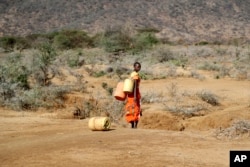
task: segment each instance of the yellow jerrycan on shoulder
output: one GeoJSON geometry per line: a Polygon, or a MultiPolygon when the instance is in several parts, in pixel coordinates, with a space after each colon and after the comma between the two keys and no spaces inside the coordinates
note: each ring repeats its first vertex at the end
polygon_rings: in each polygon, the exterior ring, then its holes
{"type": "Polygon", "coordinates": [[[125,93],[132,93],[134,88],[134,80],[127,78],[129,79],[125,79],[124,81],[124,85],[123,90],[125,93]]]}

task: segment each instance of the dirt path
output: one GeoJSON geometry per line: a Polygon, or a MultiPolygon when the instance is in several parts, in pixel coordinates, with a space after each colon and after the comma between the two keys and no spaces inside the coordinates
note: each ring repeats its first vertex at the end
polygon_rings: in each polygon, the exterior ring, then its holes
{"type": "Polygon", "coordinates": [[[95,167],[104,166],[145,166],[149,167],[170,166],[178,167],[189,166],[218,167],[229,166],[229,151],[233,150],[250,148],[250,141],[245,139],[226,141],[219,140],[214,138],[211,131],[170,131],[164,130],[134,129],[124,128],[113,124],[110,131],[90,131],[87,126],[88,120],[71,120],[42,118],[38,116],[25,116],[23,117],[0,117],[0,129],[1,133],[0,140],[0,158],[1,166],[7,167],[8,166],[91,166],[95,167]]]}

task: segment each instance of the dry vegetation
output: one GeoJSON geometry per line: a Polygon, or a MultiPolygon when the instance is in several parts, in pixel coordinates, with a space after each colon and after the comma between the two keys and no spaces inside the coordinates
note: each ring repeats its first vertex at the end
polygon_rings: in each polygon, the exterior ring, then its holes
{"type": "MultiPolygon", "coordinates": [[[[1,52],[1,79],[0,92],[1,96],[0,101],[1,106],[21,111],[35,111],[45,108],[48,110],[52,110],[56,108],[63,111],[68,109],[68,115],[62,118],[76,118],[85,119],[94,116],[98,116],[105,115],[111,117],[112,121],[118,124],[122,124],[123,109],[124,103],[116,101],[112,96],[113,90],[118,82],[126,78],[134,61],[139,60],[143,65],[140,73],[141,77],[144,81],[150,81],[173,80],[163,88],[157,91],[153,87],[146,89],[142,92],[142,102],[144,105],[144,112],[156,104],[163,111],[179,119],[188,120],[193,117],[198,117],[208,115],[214,110],[225,103],[222,96],[218,92],[207,89],[202,89],[194,91],[181,88],[178,82],[178,78],[191,79],[205,83],[210,80],[230,80],[249,82],[250,78],[250,54],[249,45],[213,45],[209,44],[203,45],[172,45],[160,43],[154,43],[151,47],[146,46],[138,50],[134,48],[120,51],[115,51],[109,48],[110,45],[103,45],[104,47],[95,46],[83,48],[72,49],[58,48],[58,43],[53,43],[53,39],[51,43],[41,41],[37,48],[18,50],[13,45],[13,51],[1,52]]],[[[185,125],[181,123],[180,127],[173,127],[172,130],[185,130],[185,125]]],[[[147,42],[148,38],[144,38],[142,42],[147,42]]],[[[120,39],[115,37],[114,41],[120,39]]],[[[118,45],[119,48],[124,45],[118,45]]]]}

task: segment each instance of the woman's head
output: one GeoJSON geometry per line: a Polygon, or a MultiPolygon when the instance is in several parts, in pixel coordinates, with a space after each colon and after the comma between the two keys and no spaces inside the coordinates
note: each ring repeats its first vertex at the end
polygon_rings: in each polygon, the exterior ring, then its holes
{"type": "Polygon", "coordinates": [[[134,65],[134,71],[138,72],[138,70],[139,72],[141,68],[141,64],[139,62],[135,62],[134,65]]]}

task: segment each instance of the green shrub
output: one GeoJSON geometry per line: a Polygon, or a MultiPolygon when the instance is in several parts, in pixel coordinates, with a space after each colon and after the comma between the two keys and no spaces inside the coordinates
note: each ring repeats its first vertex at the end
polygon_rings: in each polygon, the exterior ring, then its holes
{"type": "Polygon", "coordinates": [[[134,52],[138,52],[148,49],[153,48],[151,47],[159,42],[159,41],[155,36],[153,33],[143,32],[144,33],[140,33],[136,35],[133,39],[133,46],[132,51],[134,52]]]}
{"type": "Polygon", "coordinates": [[[208,45],[210,43],[206,41],[202,41],[195,44],[196,45],[208,45]]]}
{"type": "Polygon", "coordinates": [[[24,64],[22,64],[22,56],[19,54],[16,54],[12,55],[8,55],[7,59],[5,61],[1,61],[0,64],[0,106],[10,106],[14,108],[16,108],[17,105],[18,107],[18,101],[17,99],[23,94],[21,93],[30,89],[30,87],[28,81],[28,77],[30,73],[30,72],[24,64]]]}
{"type": "Polygon", "coordinates": [[[23,51],[21,50],[31,48],[31,45],[32,41],[28,41],[25,37],[17,37],[16,40],[15,48],[18,50],[23,51]]]}
{"type": "Polygon", "coordinates": [[[68,49],[72,48],[72,45],[70,40],[66,35],[60,34],[58,35],[54,38],[54,45],[59,49],[68,49]]]}
{"type": "Polygon", "coordinates": [[[0,40],[0,48],[1,46],[4,50],[5,49],[6,52],[9,52],[14,50],[14,47],[16,43],[16,38],[14,37],[9,36],[5,37],[1,37],[0,40]]]}
{"type": "Polygon", "coordinates": [[[55,35],[53,39],[53,44],[58,48],[64,50],[77,48],[88,47],[93,46],[93,42],[91,38],[84,32],[83,31],[71,30],[64,30],[56,34],[55,35]]]}
{"type": "Polygon", "coordinates": [[[39,53],[35,55],[33,55],[33,75],[38,84],[42,86],[47,86],[49,85],[52,78],[54,78],[55,75],[54,70],[56,70],[52,68],[53,61],[56,59],[57,53],[55,49],[51,44],[47,43],[43,43],[39,48],[39,53]]]}
{"type": "Polygon", "coordinates": [[[106,73],[103,71],[96,71],[98,72],[94,72],[93,75],[95,77],[101,77],[105,75],[106,73]]]}
{"type": "Polygon", "coordinates": [[[0,63],[0,81],[4,83],[15,84],[17,84],[20,88],[24,89],[28,89],[29,88],[28,79],[30,72],[21,62],[22,62],[22,57],[20,54],[16,54],[14,55],[9,55],[7,58],[6,62],[5,62],[1,65],[0,63]]]}
{"type": "Polygon", "coordinates": [[[75,55],[70,55],[68,58],[67,62],[70,67],[77,67],[79,64],[79,54],[75,55]]]}
{"type": "Polygon", "coordinates": [[[0,38],[0,47],[2,47],[6,52],[10,52],[14,50],[15,49],[20,50],[20,51],[24,49],[30,48],[31,46],[31,42],[24,37],[7,36],[5,37],[0,38]]]}
{"type": "Polygon", "coordinates": [[[100,34],[99,37],[96,37],[96,40],[99,40],[95,43],[101,47],[104,47],[105,51],[110,52],[126,51],[130,49],[132,41],[131,37],[124,33],[120,30],[109,30],[104,33],[105,34],[100,34]]]}
{"type": "Polygon", "coordinates": [[[138,29],[136,30],[140,33],[156,33],[161,32],[157,29],[155,28],[144,28],[140,29],[138,29]]]}

